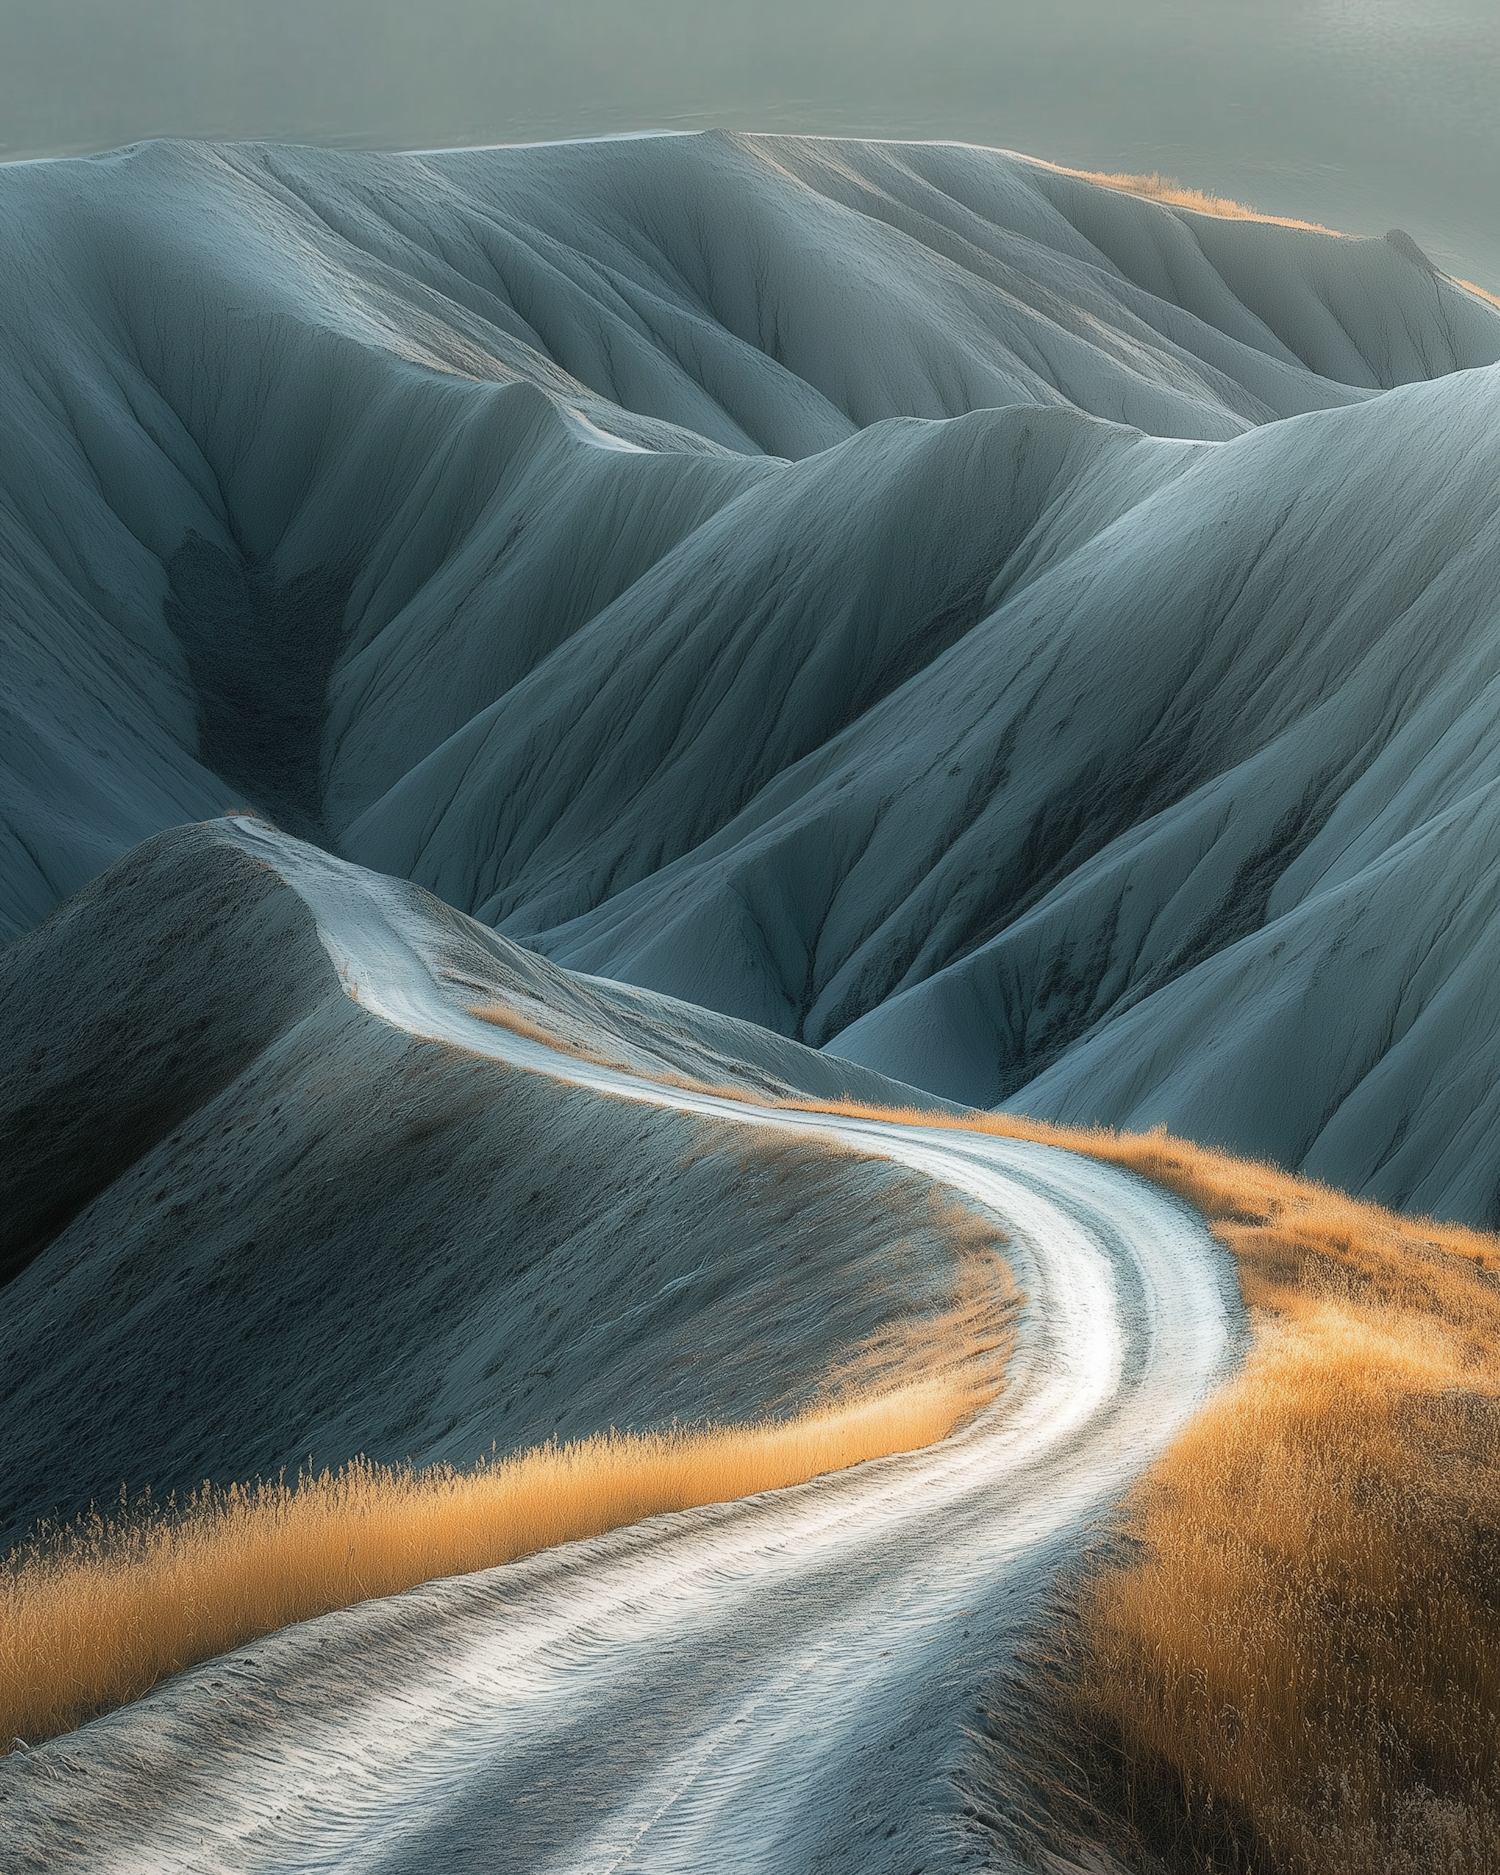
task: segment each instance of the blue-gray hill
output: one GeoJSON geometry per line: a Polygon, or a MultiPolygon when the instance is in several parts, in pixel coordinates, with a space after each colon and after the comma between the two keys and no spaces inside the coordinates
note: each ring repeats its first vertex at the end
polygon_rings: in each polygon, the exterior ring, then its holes
{"type": "Polygon", "coordinates": [[[693,1001],[956,1099],[1184,1132],[1271,1155],[1398,1203],[1492,1223],[1500,1214],[1500,811],[1500,314],[1434,271],[1407,238],[1365,241],[1166,208],[995,151],[712,136],[409,156],[167,145],[0,170],[0,708],[0,935],[18,937],[140,839],[245,804],[368,866],[410,878],[560,963],[693,1001]]]}

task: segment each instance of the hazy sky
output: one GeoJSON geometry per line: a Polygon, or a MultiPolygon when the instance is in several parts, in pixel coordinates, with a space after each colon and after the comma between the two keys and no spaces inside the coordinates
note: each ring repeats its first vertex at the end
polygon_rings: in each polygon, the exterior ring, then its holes
{"type": "Polygon", "coordinates": [[[361,145],[424,146],[536,139],[657,127],[771,129],[958,138],[1019,149],[1081,166],[1159,170],[1265,207],[1372,234],[1402,225],[1446,267],[1500,289],[1500,0],[857,0],[535,0],[0,0],[0,154],[16,156],[102,149],[151,135],[259,136],[361,145]]]}

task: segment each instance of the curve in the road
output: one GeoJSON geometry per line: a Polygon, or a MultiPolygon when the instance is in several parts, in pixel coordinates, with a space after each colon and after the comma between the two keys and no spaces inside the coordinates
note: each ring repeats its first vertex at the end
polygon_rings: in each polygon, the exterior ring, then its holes
{"type": "Polygon", "coordinates": [[[984,1805],[1004,1806],[1003,1780],[983,1741],[985,1690],[1036,1620],[1056,1571],[1099,1515],[1181,1426],[1232,1361],[1243,1330],[1234,1276],[1197,1216],[1130,1174],[1054,1149],[962,1131],[782,1110],[656,1084],[558,1052],[475,1018],[450,987],[404,891],[244,821],[235,838],[277,870],[308,904],[350,995],[401,1029],[608,1093],[762,1127],[824,1133],[906,1165],[966,1195],[1001,1221],[1026,1307],[1003,1398],[939,1446],[735,1504],[681,1513],[473,1577],[438,1582],[288,1630],[182,1676],[146,1701],[8,1764],[0,1836],[36,1866],[123,1870],[552,1871],[911,1870],[986,1860],[997,1848],[984,1805]]]}

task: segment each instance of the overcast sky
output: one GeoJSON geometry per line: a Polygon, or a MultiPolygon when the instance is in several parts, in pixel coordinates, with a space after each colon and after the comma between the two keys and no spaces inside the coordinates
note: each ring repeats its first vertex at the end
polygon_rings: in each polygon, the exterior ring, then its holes
{"type": "Polygon", "coordinates": [[[350,144],[419,147],[712,125],[868,135],[953,137],[1008,147],[1083,166],[1162,171],[1267,208],[1373,234],[1402,225],[1445,266],[1500,291],[1500,0],[753,0],[532,0],[0,0],[0,153],[9,157],[97,150],[148,136],[270,137],[350,144]]]}

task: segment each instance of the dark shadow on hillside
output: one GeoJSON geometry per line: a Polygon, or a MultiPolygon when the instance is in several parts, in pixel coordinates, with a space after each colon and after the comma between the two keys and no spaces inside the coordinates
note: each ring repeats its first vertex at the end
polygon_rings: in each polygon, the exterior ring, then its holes
{"type": "Polygon", "coordinates": [[[196,693],[200,760],[245,793],[245,802],[299,837],[322,841],[321,741],[326,719],[329,678],[338,651],[352,575],[325,565],[278,583],[266,569],[235,557],[192,532],[166,566],[172,590],[164,605],[165,621],[183,648],[196,693]]]}

